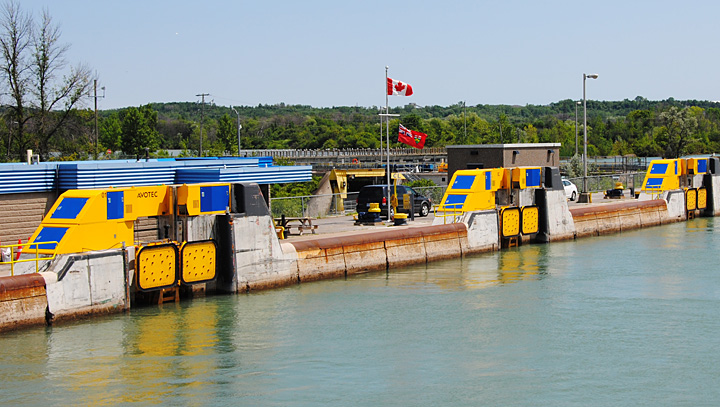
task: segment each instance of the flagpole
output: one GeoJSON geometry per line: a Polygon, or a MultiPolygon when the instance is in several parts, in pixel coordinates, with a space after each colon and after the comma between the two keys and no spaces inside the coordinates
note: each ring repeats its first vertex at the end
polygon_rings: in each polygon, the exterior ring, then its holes
{"type": "Polygon", "coordinates": [[[389,66],[385,66],[386,76],[385,86],[386,106],[386,131],[387,163],[386,171],[387,183],[387,197],[388,213],[387,220],[390,221],[390,214],[391,200],[390,187],[391,189],[390,180],[390,159],[389,136],[389,96],[387,90],[388,72],[389,66]]]}

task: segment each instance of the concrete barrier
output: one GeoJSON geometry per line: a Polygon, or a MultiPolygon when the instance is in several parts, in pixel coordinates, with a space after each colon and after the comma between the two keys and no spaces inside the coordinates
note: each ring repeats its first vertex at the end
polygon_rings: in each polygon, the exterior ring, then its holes
{"type": "Polygon", "coordinates": [[[705,183],[707,188],[708,194],[708,207],[705,212],[707,216],[716,216],[720,215],[720,176],[712,174],[706,174],[705,179],[705,183]]]}
{"type": "Polygon", "coordinates": [[[396,238],[385,241],[385,246],[388,268],[404,267],[405,266],[427,262],[427,255],[424,240],[422,235],[414,233],[414,234],[396,238]]]}
{"type": "Polygon", "coordinates": [[[235,292],[245,292],[280,287],[298,283],[298,255],[289,248],[285,252],[281,247],[276,234],[273,219],[269,216],[253,216],[237,215],[232,217],[231,231],[234,242],[233,251],[236,265],[235,276],[235,292]]]}
{"type": "Polygon", "coordinates": [[[466,224],[467,228],[464,234],[465,238],[461,236],[462,232],[458,232],[461,237],[460,242],[463,255],[479,253],[498,250],[500,245],[498,226],[498,212],[494,210],[471,212],[463,215],[462,223],[466,224]]]}
{"type": "Polygon", "coordinates": [[[564,190],[548,190],[540,189],[536,191],[536,203],[538,207],[540,228],[539,232],[536,236],[536,241],[545,243],[572,239],[576,237],[576,232],[577,226],[574,222],[574,218],[571,214],[569,210],[564,190]]]}
{"type": "Polygon", "coordinates": [[[655,200],[641,201],[633,200],[631,201],[599,205],[574,207],[570,209],[575,227],[576,237],[595,236],[635,229],[642,227],[661,224],[663,218],[667,218],[667,203],[663,200],[655,200]]]}
{"type": "Polygon", "coordinates": [[[461,229],[464,233],[464,237],[466,237],[466,225],[458,223],[452,223],[454,224],[433,226],[422,229],[423,238],[425,245],[425,249],[428,262],[437,260],[461,257],[462,253],[459,231],[461,229]]]}
{"type": "Polygon", "coordinates": [[[48,323],[59,320],[72,319],[86,315],[119,312],[130,308],[130,302],[128,289],[131,281],[125,270],[126,260],[123,249],[114,249],[105,251],[92,252],[83,254],[65,255],[58,256],[50,266],[45,274],[49,273],[58,277],[56,282],[49,281],[46,286],[47,296],[48,323]]]}
{"type": "Polygon", "coordinates": [[[303,248],[302,250],[295,246],[298,257],[297,261],[298,275],[298,281],[302,283],[324,279],[343,277],[346,275],[346,267],[345,258],[342,245],[328,245],[331,247],[323,247],[322,242],[318,246],[303,248]]]}
{"type": "Polygon", "coordinates": [[[45,284],[45,279],[39,274],[29,274],[27,275],[2,277],[0,280],[0,332],[35,325],[41,325],[45,323],[47,303],[45,284]]]}
{"type": "Polygon", "coordinates": [[[372,271],[383,270],[387,269],[388,259],[385,242],[372,242],[365,244],[347,244],[343,245],[343,253],[345,261],[346,275],[358,274],[372,271]]]}
{"type": "MultiPolygon", "coordinates": [[[[370,233],[359,233],[332,237],[322,236],[310,240],[278,241],[272,216],[235,213],[190,219],[184,226],[187,241],[214,239],[218,241],[224,270],[219,270],[219,280],[210,284],[210,291],[247,292],[404,266],[457,257],[499,249],[498,212],[493,210],[462,214],[461,223],[441,224],[424,227],[392,227],[370,233]]],[[[121,249],[58,256],[47,268],[45,273],[0,278],[0,330],[73,318],[91,314],[117,312],[130,308],[133,248],[121,249]]],[[[664,194],[664,199],[642,200],[579,206],[569,209],[563,191],[537,189],[535,196],[539,211],[541,227],[538,241],[549,242],[577,237],[594,236],[669,223],[686,219],[684,191],[671,191],[664,194]]],[[[713,177],[711,192],[713,210],[720,207],[720,177],[713,177]]]]}
{"type": "Polygon", "coordinates": [[[388,267],[398,267],[440,259],[458,257],[462,255],[461,240],[467,241],[466,228],[464,224],[451,224],[416,228],[400,228],[372,233],[290,242],[297,254],[298,275],[300,282],[313,281],[379,270],[384,270],[388,267]]]}

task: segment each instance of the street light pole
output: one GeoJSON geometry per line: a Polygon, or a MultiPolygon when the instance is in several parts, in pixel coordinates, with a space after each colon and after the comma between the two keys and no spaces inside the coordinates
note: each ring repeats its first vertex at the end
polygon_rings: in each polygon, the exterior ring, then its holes
{"type": "Polygon", "coordinates": [[[586,78],[597,79],[599,74],[587,74],[583,73],[583,97],[584,119],[584,143],[583,166],[583,194],[580,195],[585,195],[585,200],[582,202],[590,202],[588,195],[587,182],[587,112],[586,101],[587,103],[586,94],[586,78]]]}

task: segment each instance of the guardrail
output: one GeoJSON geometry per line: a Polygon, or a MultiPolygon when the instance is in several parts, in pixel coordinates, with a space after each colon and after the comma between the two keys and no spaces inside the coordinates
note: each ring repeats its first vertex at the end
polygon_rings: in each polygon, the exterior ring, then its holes
{"type": "MultiPolygon", "coordinates": [[[[631,189],[634,191],[639,191],[645,178],[646,172],[635,172],[633,173],[628,173],[605,175],[590,175],[586,177],[587,180],[588,192],[603,192],[610,189],[613,189],[618,181],[622,183],[625,189],[631,189]]],[[[577,186],[579,192],[583,192],[581,191],[583,184],[583,177],[576,177],[572,178],[567,178],[577,186]]]]}
{"type": "Polygon", "coordinates": [[[40,257],[40,255],[47,251],[47,249],[40,249],[39,245],[54,244],[56,248],[59,242],[55,241],[46,241],[48,242],[21,243],[10,245],[0,245],[0,265],[10,265],[11,275],[12,277],[14,274],[15,263],[35,262],[35,272],[39,272],[39,261],[52,260],[57,256],[54,250],[48,257],[40,257]],[[21,258],[22,253],[27,256],[25,258],[21,258]],[[34,249],[30,248],[34,245],[34,249]],[[28,249],[23,248],[28,247],[28,249]]]}
{"type": "Polygon", "coordinates": [[[452,217],[452,223],[457,223],[459,217],[461,217],[464,213],[463,208],[462,210],[463,204],[461,203],[455,203],[457,204],[439,205],[434,207],[435,217],[440,217],[443,219],[443,223],[446,224],[449,217],[452,217]]]}
{"type": "MultiPolygon", "coordinates": [[[[284,215],[287,217],[315,217],[338,216],[347,215],[356,212],[356,203],[358,192],[349,192],[345,194],[325,194],[306,196],[286,197],[270,198],[270,205],[271,213],[274,218],[284,215]]],[[[428,187],[412,187],[418,192],[429,197],[434,206],[440,202],[446,188],[445,186],[432,186],[428,187]]]]}

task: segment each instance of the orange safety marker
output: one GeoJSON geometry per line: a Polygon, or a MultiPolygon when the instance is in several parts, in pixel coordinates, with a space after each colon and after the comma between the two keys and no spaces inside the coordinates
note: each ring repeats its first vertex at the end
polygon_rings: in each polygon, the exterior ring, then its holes
{"type": "Polygon", "coordinates": [[[21,239],[18,239],[18,245],[20,245],[18,248],[16,255],[15,261],[19,260],[23,247],[21,244],[22,244],[21,239]]]}

